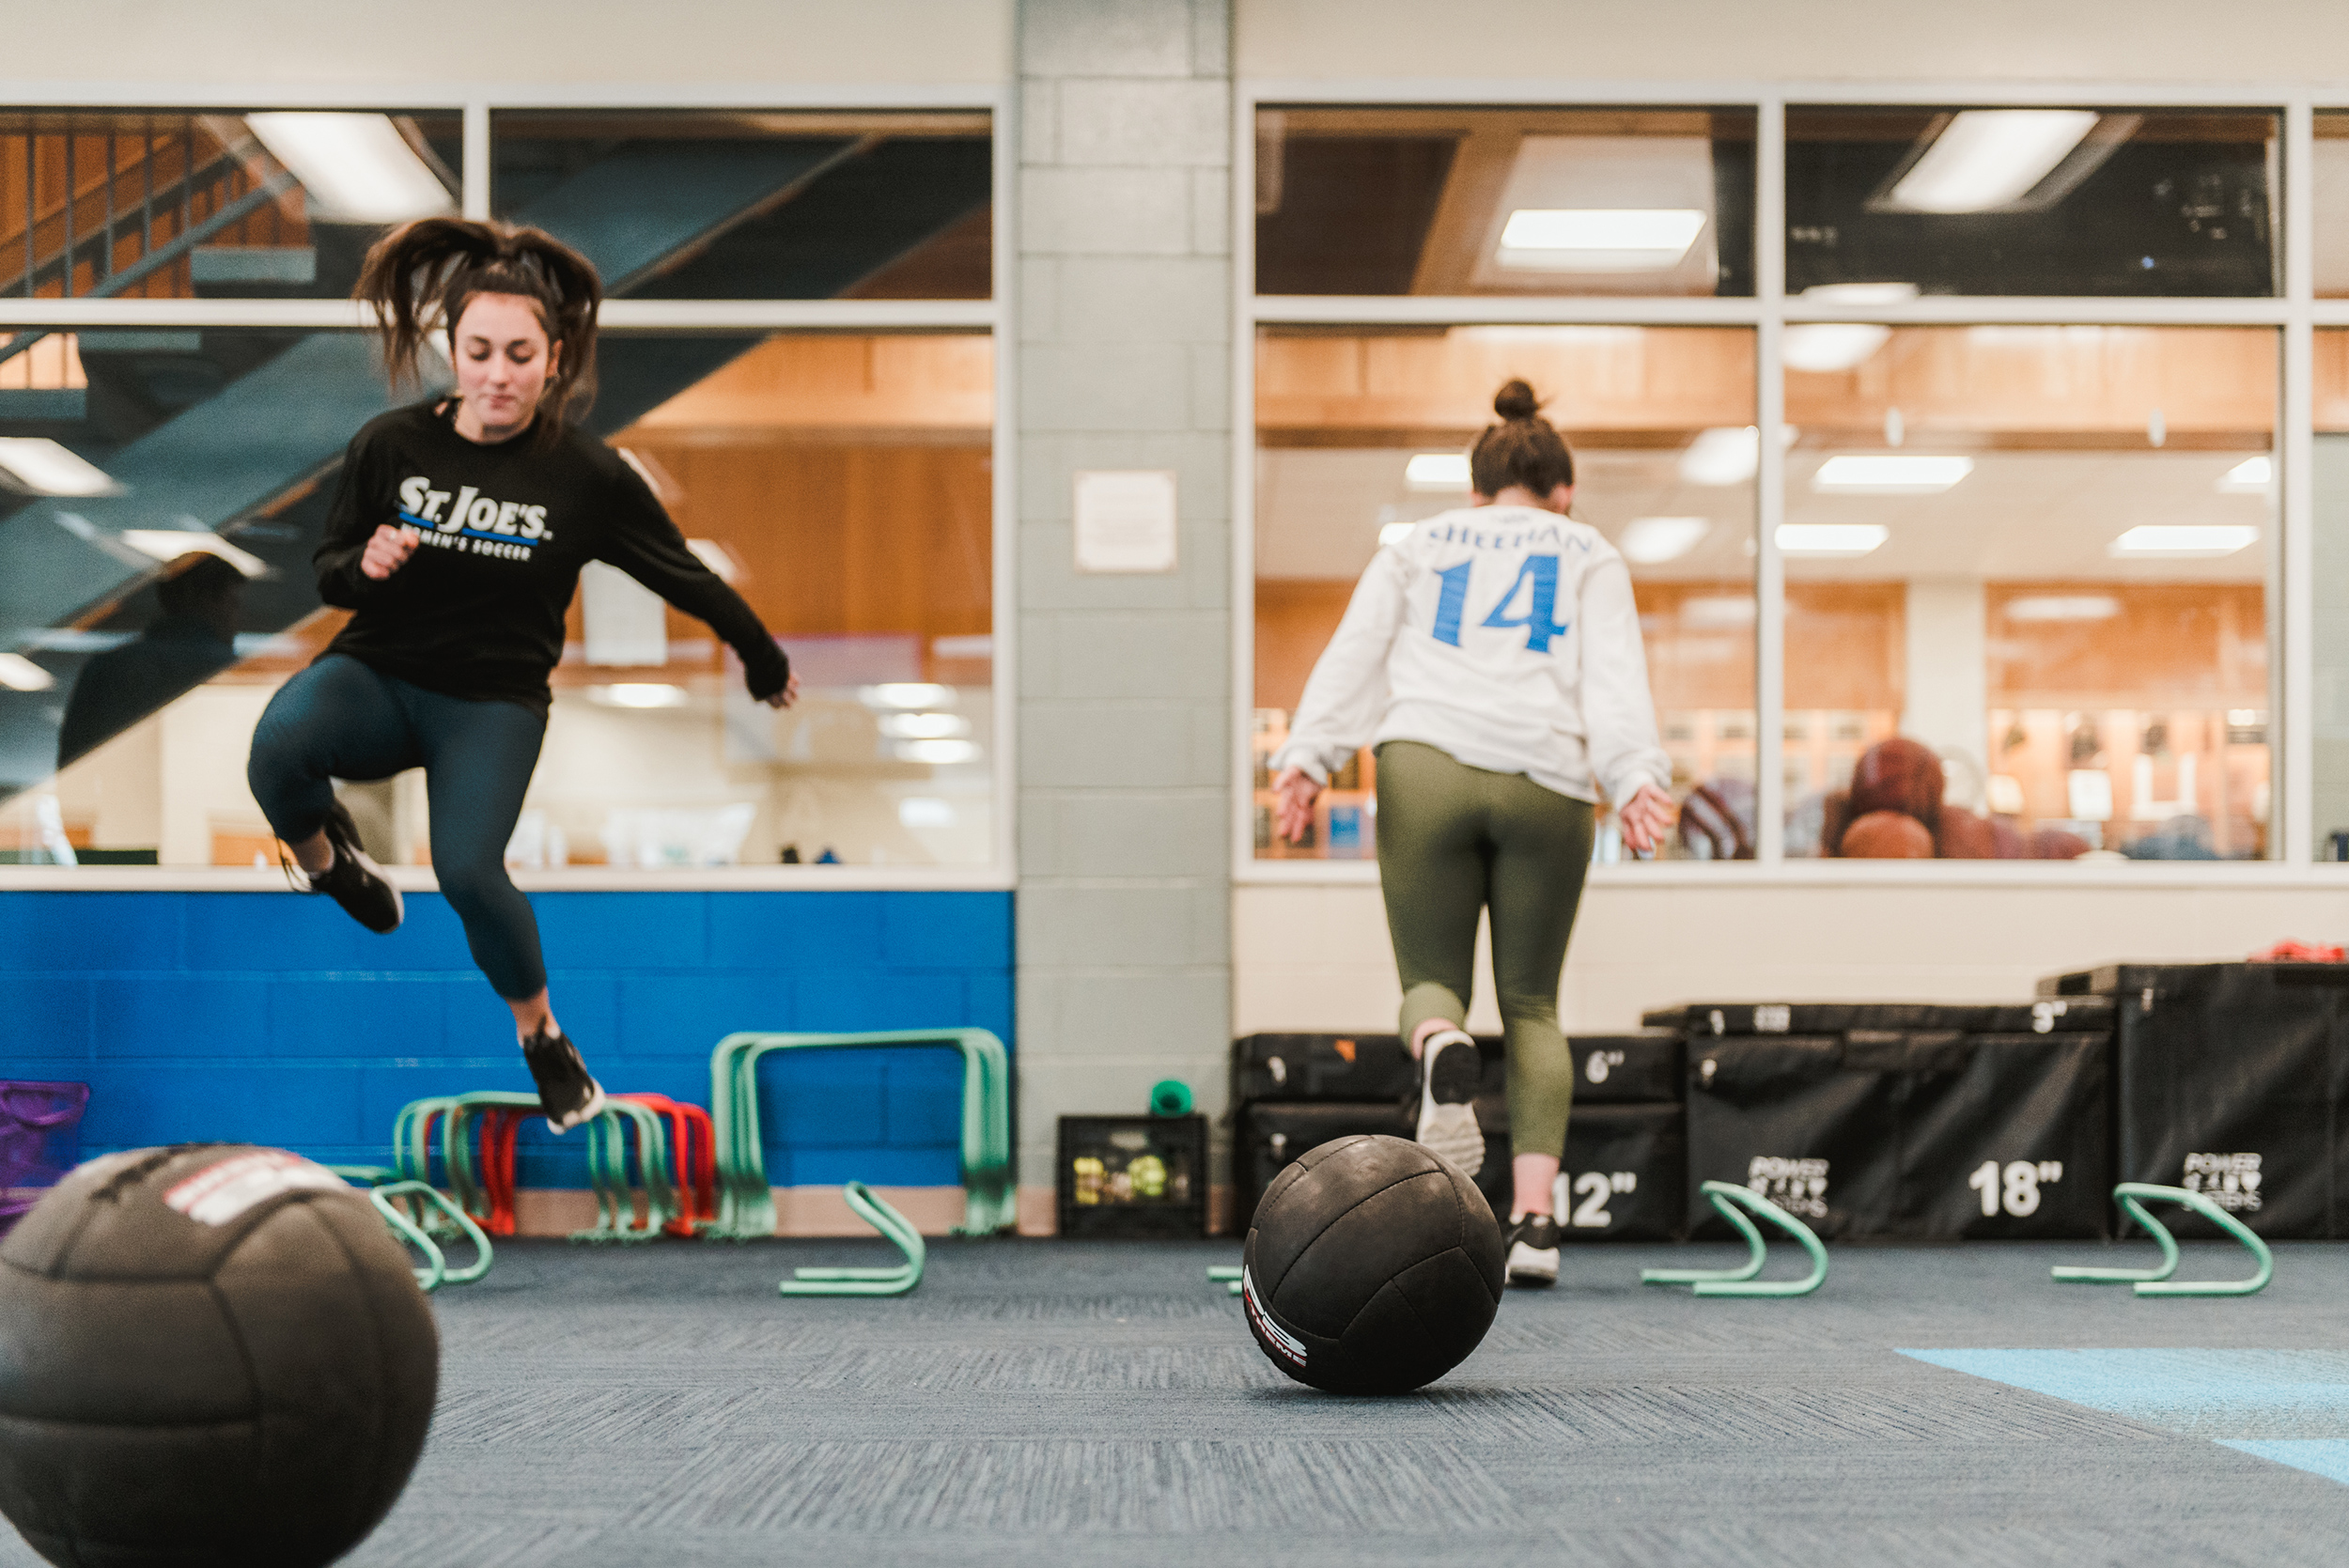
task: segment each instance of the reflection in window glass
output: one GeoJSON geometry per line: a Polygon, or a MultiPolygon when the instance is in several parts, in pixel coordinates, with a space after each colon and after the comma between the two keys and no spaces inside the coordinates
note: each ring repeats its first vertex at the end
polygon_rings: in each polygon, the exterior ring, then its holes
{"type": "Polygon", "coordinates": [[[2314,293],[2321,298],[2349,297],[2349,112],[2319,113],[2314,116],[2313,168],[2313,252],[2314,293]]]}
{"type": "Polygon", "coordinates": [[[492,203],[496,216],[545,228],[596,257],[609,293],[645,299],[987,298],[991,292],[991,158],[988,116],[983,113],[567,112],[501,112],[492,118],[492,203]]]}
{"type": "Polygon", "coordinates": [[[2245,112],[2036,108],[1806,107],[1787,112],[1786,271],[1788,291],[1860,307],[1919,294],[2265,297],[2280,292],[2274,222],[2278,116],[2245,112]]]}
{"type": "Polygon", "coordinates": [[[2331,329],[2314,333],[2312,519],[2310,586],[2311,600],[2312,784],[2313,851],[2316,860],[2349,862],[2349,331],[2331,329]]]}
{"type": "MultiPolygon", "coordinates": [[[[349,295],[366,248],[393,223],[457,210],[462,121],[455,113],[44,110],[0,113],[0,295],[49,298],[341,298],[349,295]]],[[[32,365],[0,359],[0,389],[75,393],[83,389],[51,349],[36,380],[25,378],[32,365]]]]}
{"type": "MultiPolygon", "coordinates": [[[[965,865],[991,858],[991,343],[983,335],[849,337],[606,334],[599,349],[602,392],[590,425],[639,464],[702,557],[731,580],[791,652],[807,698],[785,714],[751,703],[711,634],[620,574],[591,567],[573,608],[543,760],[507,857],[518,865],[698,866],[802,862],[965,865]]],[[[0,531],[0,597],[10,621],[0,682],[0,857],[40,862],[251,865],[275,850],[242,777],[252,729],[271,693],[332,639],[342,613],[319,608],[309,567],[338,454],[353,430],[389,402],[360,335],[206,332],[195,342],[124,360],[85,351],[94,382],[176,383],[186,395],[142,424],[88,421],[61,440],[0,417],[0,462],[50,490],[0,502],[16,509],[0,531]]],[[[344,788],[370,851],[388,863],[422,863],[429,851],[420,773],[344,788]]]]}
{"type": "Polygon", "coordinates": [[[1517,294],[1750,295],[1755,117],[1750,110],[1618,110],[1300,107],[1260,110],[1256,142],[1257,292],[1267,294],[1517,294]]]}
{"type": "Polygon", "coordinates": [[[1874,330],[1875,345],[1841,370],[1788,370],[1785,522],[1787,854],[1862,857],[2248,859],[2268,853],[2270,676],[2266,598],[2277,534],[2273,455],[2278,344],[2267,330],[1977,326],[1874,330]]]}
{"type": "MultiPolygon", "coordinates": [[[[1529,380],[1576,453],[1575,516],[1608,536],[1630,564],[1661,731],[1685,812],[1670,858],[1746,859],[1753,855],[1754,686],[1752,334],[1744,329],[1602,327],[1458,327],[1438,331],[1268,329],[1258,340],[1254,718],[1255,853],[1259,859],[1368,859],[1376,856],[1375,760],[1365,749],[1323,795],[1309,841],[1294,847],[1271,834],[1267,761],[1282,743],[1307,678],[1386,532],[1469,504],[1464,451],[1488,422],[1494,390],[1513,376],[1529,380]]],[[[1610,817],[1602,815],[1599,857],[1623,858],[1610,817]]]]}

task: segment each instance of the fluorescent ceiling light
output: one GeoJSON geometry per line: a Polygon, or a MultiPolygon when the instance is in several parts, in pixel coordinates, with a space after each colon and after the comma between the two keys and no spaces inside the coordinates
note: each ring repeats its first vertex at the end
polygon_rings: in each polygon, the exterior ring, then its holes
{"type": "Polygon", "coordinates": [[[1414,522],[1400,521],[1382,524],[1378,532],[1379,544],[1383,547],[1394,545],[1407,538],[1416,526],[1414,522]]]}
{"type": "Polygon", "coordinates": [[[994,655],[991,633],[948,635],[932,638],[931,651],[934,658],[948,660],[989,660],[994,655]]]}
{"type": "Polygon", "coordinates": [[[2021,597],[2008,601],[2003,610],[2007,619],[2019,622],[2071,622],[2110,619],[2120,614],[2120,605],[2114,598],[2102,595],[2048,595],[2021,597]]]}
{"type": "Polygon", "coordinates": [[[1865,555],[1881,546],[1889,536],[1889,528],[1875,524],[1786,524],[1778,525],[1775,537],[1781,554],[1792,556],[1851,557],[1865,555]]]}
{"type": "Polygon", "coordinates": [[[673,685],[659,683],[618,683],[606,686],[590,686],[587,693],[591,702],[603,706],[635,709],[652,709],[684,706],[690,696],[684,689],[673,685]]]}
{"type": "Polygon", "coordinates": [[[919,682],[897,682],[861,687],[858,691],[859,701],[868,707],[916,709],[956,706],[956,693],[953,688],[939,684],[919,682]]]}
{"type": "Polygon", "coordinates": [[[741,571],[739,563],[723,545],[712,539],[689,538],[685,542],[689,551],[724,582],[731,584],[739,581],[741,571]]]}
{"type": "Polygon", "coordinates": [[[1973,467],[1972,459],[1963,457],[1867,454],[1833,456],[1823,462],[1812,477],[1813,489],[1828,492],[1879,494],[1925,494],[1947,490],[1966,477],[1973,467]]]}
{"type": "Polygon", "coordinates": [[[270,153],[301,181],[319,217],[354,223],[387,224],[447,212],[454,209],[448,191],[385,115],[358,113],[272,112],[248,115],[244,121],[270,153]]]}
{"type": "Polygon", "coordinates": [[[0,685],[18,691],[28,692],[46,691],[54,687],[55,678],[49,672],[20,654],[0,652],[0,685]]]}
{"type": "Polygon", "coordinates": [[[209,553],[227,562],[246,578],[257,580],[271,575],[267,563],[207,530],[125,530],[120,536],[124,544],[158,561],[171,562],[190,553],[209,553]]]}
{"type": "Polygon", "coordinates": [[[2263,454],[2247,458],[2229,470],[2219,480],[2217,488],[2223,493],[2265,493],[2272,485],[2274,476],[2272,458],[2268,455],[2263,454]]]}
{"type": "Polygon", "coordinates": [[[1852,370],[1873,356],[1890,336],[1890,329],[1880,325],[1855,323],[1798,323],[1786,326],[1782,340],[1783,362],[1789,369],[1810,373],[1841,373],[1852,370]]]}
{"type": "Polygon", "coordinates": [[[1676,266],[1703,229],[1707,214],[1696,209],[1520,209],[1512,212],[1502,231],[1498,258],[1503,268],[1562,272],[1611,272],[1663,270],[1676,266]]]}
{"type": "Polygon", "coordinates": [[[1910,210],[1944,214],[1980,212],[2006,207],[2021,199],[2059,166],[2096,126],[2099,116],[2089,110],[2029,109],[2025,110],[1968,110],[1955,115],[1890,192],[1891,205],[1910,210]]]}
{"type": "Polygon", "coordinates": [[[1635,518],[1625,529],[1616,546],[1626,560],[1642,566],[1671,561],[1688,553],[1709,532],[1709,519],[1698,517],[1658,517],[1635,518]]]}
{"type": "Polygon", "coordinates": [[[1470,486],[1470,470],[1468,456],[1461,453],[1421,453],[1409,458],[1406,467],[1406,483],[1410,489],[1428,491],[1467,491],[1470,486]]]}
{"type": "Polygon", "coordinates": [[[13,486],[38,495],[95,496],[119,494],[123,488],[110,475],[57,442],[45,438],[0,437],[0,468],[13,486]]]}
{"type": "Polygon", "coordinates": [[[886,714],[879,720],[879,732],[885,737],[901,739],[959,738],[967,737],[972,732],[970,721],[955,715],[932,712],[886,714]]]}
{"type": "MultiPolygon", "coordinates": [[[[1782,340],[1782,357],[1787,367],[1812,373],[1839,373],[1848,371],[1868,360],[1890,339],[1890,329],[1875,323],[1795,323],[1786,328],[1782,340]]],[[[1819,285],[1804,289],[1799,298],[1806,302],[1865,310],[1905,303],[1918,297],[1918,287],[1909,282],[1819,285]]]]}
{"type": "Polygon", "coordinates": [[[894,747],[894,754],[900,760],[934,766],[952,766],[974,761],[980,756],[980,748],[970,740],[944,738],[898,741],[894,747]]]}
{"type": "Polygon", "coordinates": [[[2127,530],[2108,546],[2108,553],[2115,557],[2204,558],[2230,555],[2252,544],[2259,538],[2259,529],[2252,526],[2224,525],[2140,525],[2127,530]]]}
{"type": "MultiPolygon", "coordinates": [[[[1712,427],[1701,431],[1680,456],[1677,466],[1680,478],[1688,484],[1714,487],[1734,486],[1750,481],[1758,472],[1759,432],[1757,426],[1712,427]]],[[[1781,447],[1791,447],[1798,433],[1792,426],[1781,426],[1781,447]]]]}
{"type": "Polygon", "coordinates": [[[941,799],[926,797],[909,797],[898,802],[898,815],[901,826],[908,828],[945,828],[955,825],[957,814],[951,802],[941,799]]]}

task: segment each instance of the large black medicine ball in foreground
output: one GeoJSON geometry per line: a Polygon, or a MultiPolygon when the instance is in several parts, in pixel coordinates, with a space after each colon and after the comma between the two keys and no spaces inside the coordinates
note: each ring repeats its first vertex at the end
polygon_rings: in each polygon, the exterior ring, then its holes
{"type": "Polygon", "coordinates": [[[396,1501],[421,1450],[433,1408],[439,1362],[436,1326],[405,1256],[368,1201],[320,1167],[281,1151],[219,1144],[137,1151],[93,1161],[71,1173],[0,1243],[0,1508],[39,1553],[68,1568],[319,1568],[362,1541],[396,1501]]]}
{"type": "Polygon", "coordinates": [[[1243,1298],[1251,1331],[1272,1362],[1296,1380],[1337,1394],[1398,1393],[1420,1387],[1455,1367],[1473,1351],[1494,1320],[1505,1282],[1505,1241],[1490,1208],[1471,1179],[1418,1143],[1382,1135],[1333,1140],[1308,1152],[1275,1177],[1256,1208],[1244,1252],[1243,1298]]]}

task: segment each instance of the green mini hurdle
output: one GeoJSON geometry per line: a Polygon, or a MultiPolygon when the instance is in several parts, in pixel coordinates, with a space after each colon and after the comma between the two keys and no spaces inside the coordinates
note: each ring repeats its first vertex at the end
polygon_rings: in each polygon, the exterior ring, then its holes
{"type": "Polygon", "coordinates": [[[723,1039],[711,1054],[712,1110],[718,1157],[719,1214],[705,1234],[744,1240],[773,1234],[777,1219],[759,1138],[757,1062],[776,1050],[860,1049],[919,1046],[957,1049],[965,1063],[960,1169],[966,1192],[965,1218],[954,1234],[986,1236],[1014,1224],[1017,1202],[1010,1186],[1010,1092],[1007,1051],[996,1035],[980,1028],[841,1033],[737,1032],[723,1039]]]}

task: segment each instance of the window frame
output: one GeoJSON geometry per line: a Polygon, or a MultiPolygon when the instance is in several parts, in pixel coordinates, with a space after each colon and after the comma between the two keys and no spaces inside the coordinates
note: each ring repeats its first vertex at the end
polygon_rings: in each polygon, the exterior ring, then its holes
{"type": "Polygon", "coordinates": [[[1784,563],[1775,537],[1785,508],[1785,454],[1777,441],[1760,442],[1756,513],[1756,860],[1592,866],[1595,885],[1719,884],[2085,886],[2338,884],[2346,876],[2314,861],[2311,528],[2313,331],[2349,324],[2349,300],[2313,298],[2314,115],[2349,107],[2349,95],[2265,84],[2180,87],[2112,81],[2041,85],[1956,81],[1854,83],[1664,82],[1635,86],[1569,81],[1338,83],[1241,78],[1234,87],[1234,147],[1253,147],[1257,111],[1279,106],[1622,108],[1752,108],[1757,117],[1753,295],[1709,299],[1563,296],[1258,296],[1254,287],[1255,160],[1235,159],[1233,196],[1231,874],[1236,885],[1368,885],[1378,881],[1374,861],[1258,861],[1253,848],[1251,726],[1254,704],[1255,345],[1259,327],[1301,324],[1738,325],[1756,332],[1755,422],[1765,430],[1784,423],[1783,331],[1790,323],[1865,320],[1888,326],[1960,324],[2263,326],[2280,334],[2276,435],[2280,494],[2273,570],[2281,589],[2268,608],[2271,686],[2269,853],[2260,862],[2071,865],[2012,862],[1912,862],[1894,866],[1840,860],[1788,859],[1784,852],[1784,563]],[[1788,107],[1882,105],[2008,107],[2130,106],[2221,109],[2278,115],[2283,290],[2267,299],[1932,296],[1862,312],[1790,299],[1785,292],[1785,129],[1788,107]]]}
{"type": "MultiPolygon", "coordinates": [[[[762,865],[659,870],[589,866],[513,873],[527,891],[1007,890],[1017,886],[1017,427],[1015,179],[1019,139],[1012,86],[914,85],[777,91],[627,85],[591,87],[490,86],[460,95],[358,88],[225,92],[220,85],[160,82],[0,92],[2,109],[372,110],[461,113],[464,127],[459,210],[469,219],[490,215],[490,116],[500,110],[983,112],[990,116],[993,291],[980,300],[822,300],[612,301],[599,313],[601,329],[617,334],[709,330],[829,332],[983,330],[993,339],[995,415],[991,436],[991,677],[998,713],[990,760],[994,826],[987,862],[955,866],[762,865]]],[[[125,300],[0,298],[0,334],[25,327],[348,329],[370,324],[363,307],[351,301],[125,300]]],[[[0,865],[0,891],[251,891],[284,888],[282,872],[246,867],[0,865]]],[[[438,887],[430,867],[390,867],[394,881],[409,892],[438,887]]]]}

